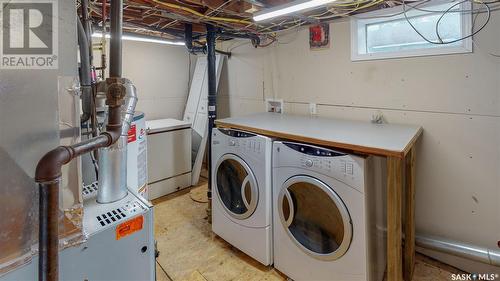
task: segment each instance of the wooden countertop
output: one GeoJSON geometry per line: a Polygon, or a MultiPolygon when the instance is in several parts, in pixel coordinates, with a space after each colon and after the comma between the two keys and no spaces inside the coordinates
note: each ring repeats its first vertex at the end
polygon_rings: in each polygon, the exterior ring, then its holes
{"type": "Polygon", "coordinates": [[[375,124],[368,122],[346,120],[282,114],[276,113],[259,113],[250,115],[216,120],[215,123],[220,127],[239,129],[273,137],[314,144],[351,150],[357,152],[377,155],[404,158],[423,131],[421,126],[394,124],[375,124]]]}

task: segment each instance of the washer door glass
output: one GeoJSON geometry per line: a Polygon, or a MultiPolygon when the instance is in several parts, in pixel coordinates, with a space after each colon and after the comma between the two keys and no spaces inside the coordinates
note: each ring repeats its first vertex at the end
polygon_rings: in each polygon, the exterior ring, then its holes
{"type": "Polygon", "coordinates": [[[352,239],[352,226],[350,217],[346,207],[338,195],[328,186],[322,182],[314,178],[306,176],[295,176],[285,182],[278,198],[278,210],[281,221],[289,236],[295,243],[300,248],[305,252],[315,258],[323,260],[334,260],[343,256],[347,251],[352,239]]]}
{"type": "Polygon", "coordinates": [[[258,198],[258,190],[255,178],[249,167],[242,159],[235,155],[231,154],[225,154],[219,161],[216,167],[216,189],[220,200],[228,213],[235,218],[240,219],[245,219],[252,215],[257,206],[258,198]]]}

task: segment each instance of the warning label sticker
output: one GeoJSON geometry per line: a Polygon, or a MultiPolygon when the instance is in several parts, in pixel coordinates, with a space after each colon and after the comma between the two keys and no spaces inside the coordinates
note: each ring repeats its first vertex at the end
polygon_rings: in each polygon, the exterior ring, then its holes
{"type": "Polygon", "coordinates": [[[136,141],[137,137],[136,130],[136,124],[132,124],[130,127],[130,129],[128,131],[128,143],[136,141]]]}
{"type": "Polygon", "coordinates": [[[116,227],[116,240],[120,240],[120,239],[143,229],[143,223],[144,219],[142,215],[127,221],[121,224],[116,227]]]}

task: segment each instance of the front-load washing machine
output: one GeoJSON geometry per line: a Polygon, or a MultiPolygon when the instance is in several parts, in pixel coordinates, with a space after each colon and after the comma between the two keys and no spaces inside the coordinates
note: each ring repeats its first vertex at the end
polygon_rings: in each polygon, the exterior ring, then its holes
{"type": "Polygon", "coordinates": [[[274,242],[274,267],[295,281],[307,280],[352,281],[382,281],[386,263],[385,224],[385,190],[381,174],[384,159],[351,155],[333,150],[305,144],[275,141],[273,145],[273,220],[274,242]]]}
{"type": "Polygon", "coordinates": [[[228,242],[264,265],[272,265],[272,209],[271,205],[272,187],[271,168],[272,142],[270,138],[243,131],[224,129],[214,129],[212,133],[212,181],[212,231],[228,242]]]}

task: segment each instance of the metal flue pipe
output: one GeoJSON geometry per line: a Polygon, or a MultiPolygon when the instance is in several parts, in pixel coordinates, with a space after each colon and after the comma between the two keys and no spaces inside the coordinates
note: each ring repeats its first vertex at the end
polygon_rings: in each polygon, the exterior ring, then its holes
{"type": "Polygon", "coordinates": [[[119,78],[125,88],[125,96],[123,105],[121,107],[121,114],[122,122],[121,135],[118,141],[112,145],[108,147],[100,149],[99,156],[99,167],[100,177],[98,178],[99,186],[97,197],[97,202],[102,203],[110,203],[120,200],[128,194],[127,185],[127,147],[128,131],[133,120],[137,99],[136,87],[126,78],[119,78]]]}
{"type": "Polygon", "coordinates": [[[213,179],[212,174],[212,154],[211,148],[212,140],[212,131],[217,114],[216,109],[216,97],[217,91],[216,78],[216,57],[215,53],[216,33],[216,28],[212,25],[208,24],[206,25],[207,33],[206,39],[207,43],[208,81],[208,149],[208,161],[207,159],[208,167],[208,189],[207,193],[208,199],[208,218],[211,223],[211,216],[212,206],[211,202],[212,194],[212,183],[213,179]]]}
{"type": "Polygon", "coordinates": [[[69,146],[61,146],[54,149],[43,156],[37,164],[35,175],[35,180],[39,185],[39,260],[38,281],[56,281],[59,279],[58,272],[58,241],[59,229],[58,220],[59,204],[58,200],[59,194],[59,186],[62,176],[61,167],[66,164],[76,157],[103,147],[109,146],[116,142],[120,136],[122,131],[122,124],[121,107],[126,90],[121,79],[121,43],[122,1],[116,1],[112,0],[112,16],[120,19],[113,19],[111,23],[112,36],[114,37],[115,43],[111,45],[111,53],[115,55],[112,61],[113,77],[107,80],[108,88],[106,102],[109,108],[108,115],[108,121],[105,132],[98,136],[88,140],[69,146]],[[117,47],[120,50],[112,50],[117,47]]]}

